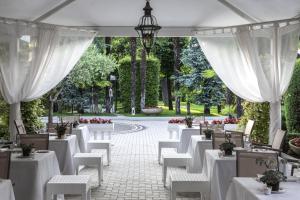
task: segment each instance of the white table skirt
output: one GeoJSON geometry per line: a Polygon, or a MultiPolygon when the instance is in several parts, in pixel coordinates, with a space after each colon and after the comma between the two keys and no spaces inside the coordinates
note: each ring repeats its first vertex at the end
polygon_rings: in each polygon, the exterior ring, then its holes
{"type": "Polygon", "coordinates": [[[36,153],[33,158],[16,158],[21,154],[12,154],[11,158],[10,173],[10,177],[13,183],[15,184],[14,187],[15,196],[16,200],[45,200],[46,198],[45,191],[46,193],[46,184],[53,176],[61,174],[60,173],[59,167],[56,155],[53,151],[46,153],[36,153]]]}
{"type": "Polygon", "coordinates": [[[168,129],[169,135],[169,139],[177,139],[178,141],[179,137],[179,125],[182,125],[180,124],[172,123],[168,123],[168,129]]]}
{"type": "Polygon", "coordinates": [[[84,126],[81,126],[72,130],[72,134],[76,135],[78,143],[80,150],[80,152],[84,153],[87,152],[87,142],[89,141],[90,137],[89,129],[88,129],[87,125],[82,125],[84,126]]]}
{"type": "Polygon", "coordinates": [[[180,143],[178,149],[178,153],[187,153],[188,148],[190,140],[192,135],[200,135],[200,127],[198,126],[190,128],[186,128],[186,126],[184,125],[179,125],[179,131],[180,143]]]}
{"type": "Polygon", "coordinates": [[[98,140],[98,136],[101,135],[101,138],[102,140],[107,139],[111,140],[111,135],[114,130],[114,123],[106,124],[100,124],[92,123],[87,125],[89,130],[90,134],[93,134],[94,138],[94,140],[98,140]],[[105,138],[105,134],[107,134],[108,138],[105,138]]]}
{"type": "Polygon", "coordinates": [[[208,149],[212,149],[212,141],[210,140],[206,140],[204,135],[192,135],[191,138],[188,149],[188,153],[191,155],[192,159],[190,159],[188,164],[187,169],[189,173],[200,173],[202,172],[204,156],[205,156],[205,150],[208,149]]]}
{"type": "Polygon", "coordinates": [[[236,158],[235,156],[227,157],[219,157],[218,152],[219,154],[220,150],[206,150],[205,153],[203,169],[203,173],[208,177],[211,182],[211,200],[224,200],[226,196],[226,193],[230,184],[232,180],[232,178],[236,176],[236,158]]]}
{"type": "Polygon", "coordinates": [[[76,137],[76,135],[70,135],[72,136],[68,136],[64,139],[56,139],[56,137],[51,136],[49,142],[49,149],[53,151],[55,151],[58,161],[61,173],[61,174],[66,175],[71,175],[75,174],[75,168],[74,164],[73,157],[76,153],[80,152],[79,146],[76,137]]]}
{"type": "Polygon", "coordinates": [[[15,200],[15,198],[13,188],[10,180],[8,180],[0,179],[0,199],[7,200],[15,200]]]}
{"type": "Polygon", "coordinates": [[[300,184],[295,182],[284,182],[280,183],[280,187],[284,189],[285,191],[284,193],[280,194],[276,194],[266,195],[263,193],[263,189],[264,185],[263,184],[258,182],[253,178],[244,178],[241,177],[237,178],[237,177],[233,179],[232,183],[231,183],[226,196],[226,200],[295,200],[300,199],[299,194],[300,184]]]}

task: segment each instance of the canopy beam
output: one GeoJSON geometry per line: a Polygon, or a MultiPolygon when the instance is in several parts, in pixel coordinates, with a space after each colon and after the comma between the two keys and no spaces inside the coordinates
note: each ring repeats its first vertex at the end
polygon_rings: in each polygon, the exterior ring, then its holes
{"type": "Polygon", "coordinates": [[[67,6],[73,2],[77,0],[66,0],[59,4],[58,5],[47,12],[34,20],[34,22],[40,22],[52,15],[54,14],[63,8],[67,6]]]}
{"type": "Polygon", "coordinates": [[[242,11],[238,8],[232,4],[225,0],[217,0],[226,7],[228,8],[235,13],[241,17],[252,23],[259,22],[259,20],[254,18],[255,17],[252,17],[246,13],[242,11]]]}

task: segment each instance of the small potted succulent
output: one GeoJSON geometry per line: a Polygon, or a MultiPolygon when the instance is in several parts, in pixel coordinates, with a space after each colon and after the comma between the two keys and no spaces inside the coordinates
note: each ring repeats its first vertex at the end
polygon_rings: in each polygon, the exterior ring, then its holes
{"type": "Polygon", "coordinates": [[[32,152],[33,146],[33,144],[28,144],[30,145],[24,144],[20,144],[22,151],[23,158],[24,157],[29,157],[32,152]]]}
{"type": "Polygon", "coordinates": [[[231,135],[229,134],[225,134],[225,142],[220,145],[220,151],[221,149],[224,153],[224,156],[231,156],[234,148],[235,147],[237,146],[233,143],[232,143],[230,139],[231,135]]]}
{"type": "Polygon", "coordinates": [[[188,128],[192,128],[192,126],[194,118],[193,116],[186,116],[185,119],[185,123],[188,128]]]}
{"type": "Polygon", "coordinates": [[[205,135],[205,138],[208,140],[210,140],[212,135],[214,132],[212,129],[207,129],[209,128],[206,129],[203,131],[205,135]]]}
{"type": "Polygon", "coordinates": [[[267,186],[272,188],[272,191],[279,191],[279,188],[280,182],[284,181],[286,178],[283,174],[283,173],[277,170],[268,170],[264,172],[262,178],[261,176],[260,181],[266,184],[267,186]]]}
{"type": "Polygon", "coordinates": [[[59,139],[64,139],[65,137],[68,124],[69,123],[64,123],[60,122],[62,123],[58,123],[55,129],[56,129],[57,133],[58,140],[59,139]]]}

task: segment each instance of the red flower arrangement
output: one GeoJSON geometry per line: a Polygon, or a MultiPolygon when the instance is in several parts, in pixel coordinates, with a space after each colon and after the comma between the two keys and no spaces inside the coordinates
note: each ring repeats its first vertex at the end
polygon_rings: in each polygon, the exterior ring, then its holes
{"type": "Polygon", "coordinates": [[[291,142],[294,146],[299,147],[300,147],[300,138],[298,137],[299,138],[295,138],[291,140],[291,142]]]}
{"type": "Polygon", "coordinates": [[[87,119],[80,119],[80,123],[92,123],[96,124],[94,123],[99,124],[110,124],[112,123],[111,119],[94,118],[93,118],[89,120],[87,119]]]}
{"type": "Polygon", "coordinates": [[[185,123],[185,120],[183,119],[172,119],[168,121],[168,123],[173,124],[181,124],[185,123]]]}
{"type": "Polygon", "coordinates": [[[214,120],[210,123],[213,124],[222,124],[222,120],[214,120]]]}
{"type": "Polygon", "coordinates": [[[227,118],[225,119],[224,120],[224,124],[235,124],[239,123],[239,119],[235,118],[227,118]]]}

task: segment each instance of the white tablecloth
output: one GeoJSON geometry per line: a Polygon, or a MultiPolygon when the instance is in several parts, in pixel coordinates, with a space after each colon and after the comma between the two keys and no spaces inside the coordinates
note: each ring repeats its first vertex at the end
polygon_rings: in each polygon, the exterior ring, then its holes
{"type": "Polygon", "coordinates": [[[90,137],[90,135],[88,127],[86,125],[82,125],[84,126],[81,126],[72,130],[72,134],[76,135],[80,150],[80,152],[84,153],[87,152],[87,142],[89,141],[90,137]]]}
{"type": "Polygon", "coordinates": [[[193,135],[191,137],[188,149],[188,153],[191,155],[192,159],[190,159],[188,164],[187,169],[189,173],[200,173],[202,172],[203,162],[205,154],[205,150],[208,149],[212,149],[212,141],[210,140],[206,140],[204,135],[193,135]]]}
{"type": "Polygon", "coordinates": [[[15,198],[13,188],[10,180],[6,180],[0,179],[0,199],[3,200],[15,200],[15,198]]]}
{"type": "Polygon", "coordinates": [[[58,161],[61,173],[61,174],[66,175],[70,175],[75,174],[75,168],[73,160],[73,156],[77,153],[80,152],[79,146],[76,137],[76,135],[70,135],[72,136],[68,136],[64,139],[56,139],[56,137],[51,136],[49,142],[49,149],[55,151],[58,161]]]}
{"type": "Polygon", "coordinates": [[[51,178],[56,175],[59,175],[60,173],[58,162],[55,153],[51,151],[47,153],[36,153],[33,158],[16,158],[21,154],[12,154],[11,158],[10,173],[10,177],[12,181],[15,185],[14,186],[14,191],[16,200],[42,200],[47,198],[45,194],[46,190],[46,184],[49,180],[51,178]]]}
{"type": "Polygon", "coordinates": [[[263,184],[258,182],[253,178],[243,178],[241,177],[237,178],[238,177],[234,178],[229,188],[227,193],[226,200],[296,200],[300,199],[299,191],[300,189],[300,183],[294,182],[284,182],[280,183],[280,187],[284,189],[286,191],[285,192],[281,194],[277,194],[265,195],[263,192],[263,184]]]}
{"type": "Polygon", "coordinates": [[[203,168],[203,173],[208,177],[211,182],[211,200],[224,200],[226,196],[226,193],[230,184],[232,180],[232,178],[236,176],[236,158],[235,156],[227,157],[219,157],[218,152],[219,154],[220,150],[206,150],[205,153],[203,168]]]}
{"type": "Polygon", "coordinates": [[[193,126],[192,128],[188,128],[184,125],[179,125],[179,131],[180,143],[178,149],[178,153],[186,153],[188,149],[189,143],[192,135],[200,135],[200,127],[198,126],[193,126]]]}

